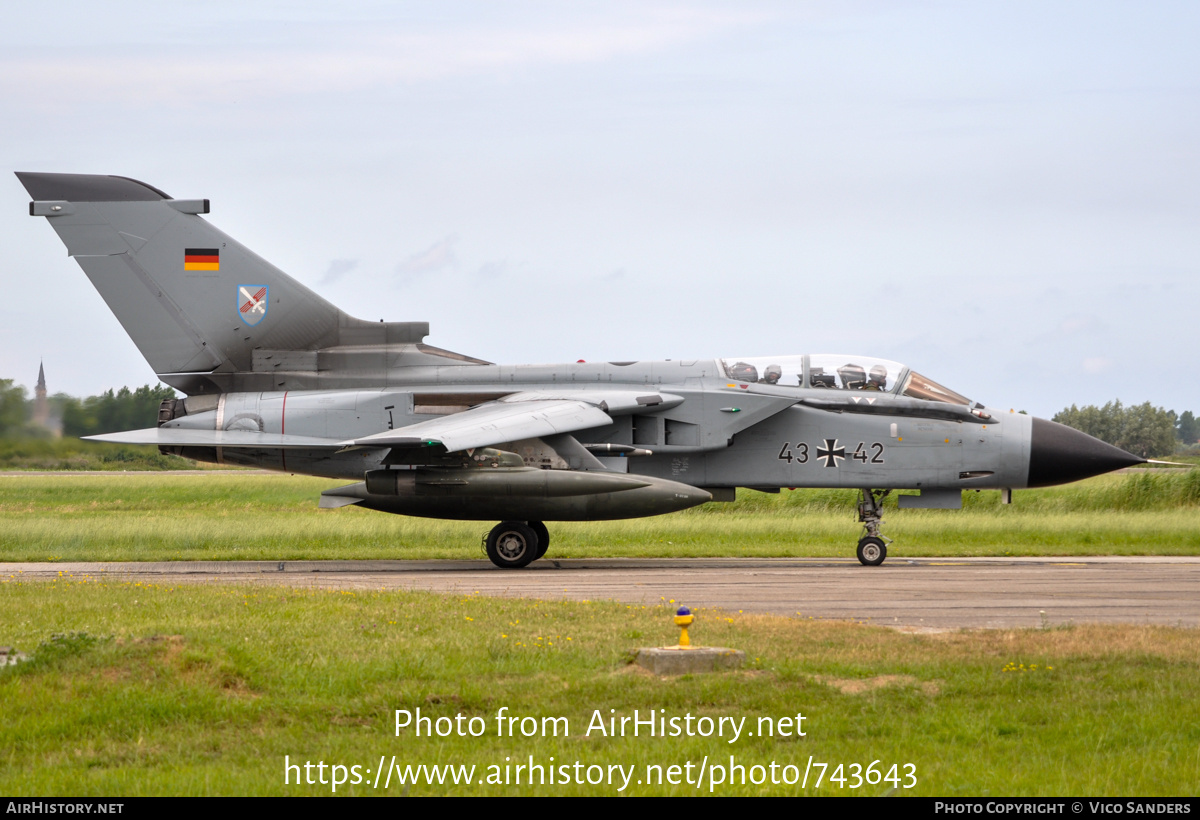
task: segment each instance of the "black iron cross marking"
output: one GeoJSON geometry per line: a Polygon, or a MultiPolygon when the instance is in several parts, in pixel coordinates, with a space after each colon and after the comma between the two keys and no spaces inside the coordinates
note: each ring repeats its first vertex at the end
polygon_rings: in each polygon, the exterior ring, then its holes
{"type": "Polygon", "coordinates": [[[845,447],[838,447],[838,439],[825,439],[825,446],[817,449],[817,457],[825,459],[824,467],[835,467],[840,466],[840,460],[845,459],[845,447]]]}

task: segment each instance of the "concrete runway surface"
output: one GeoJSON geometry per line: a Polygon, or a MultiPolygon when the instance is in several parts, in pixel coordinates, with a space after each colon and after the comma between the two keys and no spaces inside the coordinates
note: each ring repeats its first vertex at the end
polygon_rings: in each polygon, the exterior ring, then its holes
{"type": "Polygon", "coordinates": [[[861,567],[855,559],[788,558],[784,559],[555,559],[548,557],[523,570],[499,570],[485,560],[392,560],[55,563],[0,563],[0,578],[49,579],[62,574],[159,583],[272,583],[307,588],[350,589],[404,589],[549,599],[608,600],[653,605],[672,599],[690,606],[756,613],[861,621],[910,630],[1025,627],[1090,622],[1200,626],[1200,557],[969,558],[891,558],[881,567],[861,567]]]}

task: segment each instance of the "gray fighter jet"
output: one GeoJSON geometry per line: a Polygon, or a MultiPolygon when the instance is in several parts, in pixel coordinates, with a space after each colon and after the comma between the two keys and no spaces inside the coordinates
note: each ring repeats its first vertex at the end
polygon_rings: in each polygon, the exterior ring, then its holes
{"type": "Polygon", "coordinates": [[[883,563],[889,541],[880,534],[882,498],[894,490],[917,490],[899,497],[900,507],[959,508],[964,490],[1026,488],[1064,483],[1145,461],[1066,426],[977,403],[900,363],[854,354],[501,366],[425,344],[427,322],[369,322],[351,317],[208,223],[208,200],[178,200],[143,182],[117,176],[17,173],[32,198],[30,215],[45,216],[159,377],[187,397],[162,403],[156,428],[94,437],[100,440],[154,445],[189,458],[356,481],[321,494],[320,507],[355,505],[385,512],[446,519],[500,520],[485,540],[488,557],[500,568],[522,567],[544,555],[551,540],[544,521],[587,521],[651,516],[733,498],[738,487],[774,493],[783,488],[839,487],[860,490],[858,559],[867,566],[883,563]]]}

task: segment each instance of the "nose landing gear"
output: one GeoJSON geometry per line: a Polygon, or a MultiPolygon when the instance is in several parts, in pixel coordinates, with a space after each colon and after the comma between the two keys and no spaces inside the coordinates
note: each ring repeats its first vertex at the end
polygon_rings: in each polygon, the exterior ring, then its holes
{"type": "Polygon", "coordinates": [[[883,563],[887,556],[887,544],[892,541],[882,536],[880,530],[883,500],[892,490],[873,490],[863,487],[861,500],[858,506],[858,519],[863,523],[865,535],[858,541],[857,556],[862,565],[877,566],[883,563]]]}

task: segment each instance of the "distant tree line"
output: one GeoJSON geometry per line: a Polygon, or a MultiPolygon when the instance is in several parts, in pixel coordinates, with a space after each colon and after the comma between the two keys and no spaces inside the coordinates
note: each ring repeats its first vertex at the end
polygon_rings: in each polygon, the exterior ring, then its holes
{"type": "Polygon", "coordinates": [[[178,396],[173,389],[164,385],[145,385],[132,390],[125,386],[115,392],[111,389],[101,394],[81,399],[66,396],[61,405],[62,431],[64,436],[76,437],[152,427],[157,426],[159,406],[164,399],[173,399],[178,396]]]}
{"type": "MultiPolygon", "coordinates": [[[[145,385],[134,389],[124,387],[84,398],[79,398],[60,393],[48,398],[50,415],[60,421],[62,434],[69,437],[77,437],[157,426],[159,404],[165,399],[178,397],[173,389],[164,385],[145,385]]],[[[50,435],[49,431],[31,424],[35,401],[28,398],[26,390],[9,379],[0,379],[0,437],[42,437],[50,435]]]]}
{"type": "Polygon", "coordinates": [[[7,379],[0,379],[0,436],[10,436],[19,434],[26,426],[29,419],[29,414],[24,388],[13,384],[13,380],[7,379]]]}
{"type": "Polygon", "coordinates": [[[1150,458],[1169,455],[1181,445],[1188,446],[1195,444],[1200,435],[1200,426],[1190,410],[1178,416],[1174,411],[1152,406],[1149,402],[1125,408],[1118,399],[1099,407],[1091,405],[1080,408],[1073,405],[1055,415],[1052,420],[1079,430],[1144,458],[1150,458]]]}
{"type": "Polygon", "coordinates": [[[1177,429],[1177,436],[1184,445],[1194,445],[1200,442],[1200,420],[1197,420],[1192,411],[1186,411],[1179,416],[1176,427],[1177,429]]]}

